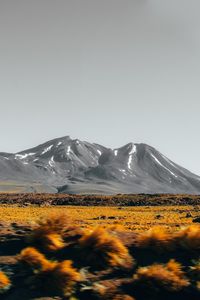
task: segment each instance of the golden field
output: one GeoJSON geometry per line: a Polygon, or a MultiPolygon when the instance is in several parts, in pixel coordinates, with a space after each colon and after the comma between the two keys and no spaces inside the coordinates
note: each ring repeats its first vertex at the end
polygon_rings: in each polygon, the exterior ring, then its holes
{"type": "Polygon", "coordinates": [[[46,299],[51,300],[147,300],[200,300],[200,224],[191,224],[193,219],[192,215],[198,212],[191,207],[129,208],[119,209],[115,207],[110,208],[62,207],[50,208],[28,207],[24,208],[14,207],[1,207],[1,218],[10,222],[10,226],[5,222],[0,223],[0,298],[4,300],[42,300],[46,299]],[[122,225],[141,232],[136,232],[120,229],[116,226],[109,228],[117,219],[118,225],[122,219],[122,225]],[[94,228],[99,222],[103,223],[105,228],[98,226],[94,228]],[[174,223],[177,215],[181,224],[174,223]],[[28,220],[34,223],[31,227],[26,224],[28,220]],[[169,231],[165,229],[171,229],[178,225],[178,229],[169,231]],[[140,230],[145,227],[152,226],[149,230],[140,230]],[[127,215],[127,220],[121,218],[127,215]],[[158,224],[162,227],[153,227],[158,224]],[[40,221],[34,221],[40,217],[40,221]],[[141,225],[136,221],[140,220],[141,225]]]}
{"type": "Polygon", "coordinates": [[[106,227],[115,225],[120,226],[124,229],[130,231],[136,231],[140,232],[157,225],[165,228],[171,231],[180,227],[192,224],[193,220],[194,219],[199,216],[199,206],[152,206],[130,207],[117,207],[95,206],[91,207],[85,206],[55,206],[46,207],[32,206],[22,207],[11,205],[0,205],[0,220],[4,222],[28,223],[32,224],[40,218],[45,218],[56,213],[66,213],[71,224],[85,228],[100,225],[106,227]]]}
{"type": "Polygon", "coordinates": [[[1,194],[0,200],[0,297],[4,300],[20,299],[33,300],[53,299],[62,300],[168,300],[200,300],[200,227],[198,223],[200,219],[200,198],[194,198],[182,195],[155,196],[143,195],[118,196],[114,197],[100,196],[89,196],[65,195],[17,195],[1,194]]]}

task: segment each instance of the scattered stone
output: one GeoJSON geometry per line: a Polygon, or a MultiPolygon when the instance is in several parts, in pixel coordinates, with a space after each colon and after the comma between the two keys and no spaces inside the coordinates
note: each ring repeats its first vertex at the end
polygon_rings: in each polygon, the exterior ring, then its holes
{"type": "Polygon", "coordinates": [[[161,219],[165,218],[161,215],[159,214],[154,217],[157,219],[161,219]]]}
{"type": "Polygon", "coordinates": [[[192,216],[193,215],[189,212],[188,212],[185,217],[187,218],[191,218],[192,216]]]}
{"type": "Polygon", "coordinates": [[[193,219],[193,223],[200,223],[200,217],[195,218],[193,219]]]}

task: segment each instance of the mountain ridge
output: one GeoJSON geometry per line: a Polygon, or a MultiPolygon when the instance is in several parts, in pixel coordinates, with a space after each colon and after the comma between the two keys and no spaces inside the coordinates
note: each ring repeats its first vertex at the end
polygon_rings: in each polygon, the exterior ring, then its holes
{"type": "Polygon", "coordinates": [[[151,146],[143,143],[128,143],[121,147],[112,149],[96,143],[91,143],[77,139],[73,139],[68,136],[56,138],[29,149],[13,153],[0,152],[0,191],[7,191],[7,186],[11,190],[20,187],[23,192],[50,192],[110,194],[121,193],[154,193],[181,193],[200,194],[200,177],[175,163],[151,146]]]}

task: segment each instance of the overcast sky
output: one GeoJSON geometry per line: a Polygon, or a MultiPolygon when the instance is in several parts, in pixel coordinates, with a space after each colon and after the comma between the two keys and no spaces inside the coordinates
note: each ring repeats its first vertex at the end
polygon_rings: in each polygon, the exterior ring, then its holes
{"type": "Polygon", "coordinates": [[[200,0],[20,0],[0,0],[0,124],[1,128],[0,151],[14,152],[28,148],[53,138],[67,135],[92,142],[96,142],[112,148],[121,146],[129,142],[142,142],[152,145],[177,163],[200,175],[199,155],[200,151],[200,141],[199,137],[200,123],[200,22],[199,14],[200,8],[200,0]]]}

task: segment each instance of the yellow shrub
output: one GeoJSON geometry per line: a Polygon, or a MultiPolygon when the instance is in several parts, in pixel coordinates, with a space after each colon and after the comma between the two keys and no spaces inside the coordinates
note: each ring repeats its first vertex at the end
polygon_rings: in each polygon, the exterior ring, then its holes
{"type": "Polygon", "coordinates": [[[11,283],[9,279],[5,273],[1,271],[0,272],[0,291],[5,289],[9,287],[11,283]]]}
{"type": "Polygon", "coordinates": [[[59,234],[55,233],[50,233],[45,235],[42,237],[41,235],[41,243],[43,246],[43,248],[49,251],[56,251],[63,248],[65,245],[62,238],[59,234]]]}
{"type": "Polygon", "coordinates": [[[34,269],[41,270],[45,270],[50,268],[54,266],[55,264],[54,262],[50,262],[45,256],[36,249],[32,247],[29,247],[22,250],[19,257],[19,261],[20,261],[28,265],[34,269]]]}
{"type": "Polygon", "coordinates": [[[45,290],[49,292],[56,292],[63,295],[67,294],[72,292],[73,287],[76,282],[81,280],[81,277],[79,273],[72,265],[72,261],[67,260],[60,262],[49,261],[44,255],[34,248],[29,247],[23,250],[20,255],[19,260],[24,263],[30,266],[35,270],[37,270],[37,277],[36,277],[39,288],[45,290]]]}
{"type": "Polygon", "coordinates": [[[50,266],[40,273],[40,280],[43,284],[43,288],[54,293],[57,293],[61,295],[69,295],[72,293],[75,283],[81,280],[81,278],[80,274],[72,265],[72,261],[66,260],[64,261],[55,263],[54,265],[50,266]]]}
{"type": "Polygon", "coordinates": [[[38,224],[38,228],[41,228],[48,233],[52,233],[52,232],[60,234],[61,233],[69,226],[69,218],[66,214],[62,213],[63,214],[55,213],[53,214],[51,214],[48,218],[42,219],[41,219],[37,222],[38,224]]]}
{"type": "Polygon", "coordinates": [[[200,251],[200,226],[198,225],[191,225],[191,226],[184,228],[178,232],[174,234],[174,241],[176,245],[180,246],[185,249],[188,250],[200,251]]]}
{"type": "Polygon", "coordinates": [[[140,288],[145,291],[145,289],[150,290],[156,291],[156,292],[164,290],[171,291],[178,291],[189,285],[189,282],[184,275],[184,272],[182,271],[181,264],[178,263],[173,260],[171,260],[165,265],[159,264],[155,264],[147,267],[143,267],[139,268],[133,278],[134,280],[134,284],[140,288]]]}
{"type": "Polygon", "coordinates": [[[49,217],[47,219],[41,220],[38,222],[38,226],[35,227],[32,232],[28,239],[29,242],[45,250],[50,251],[55,251],[60,249],[64,247],[65,245],[63,240],[62,235],[68,225],[67,216],[63,215],[56,214],[49,217]]]}
{"type": "Polygon", "coordinates": [[[172,238],[169,233],[166,232],[163,228],[157,227],[153,227],[153,228],[145,232],[138,235],[137,240],[137,246],[141,248],[150,248],[154,250],[159,251],[168,249],[172,248],[172,238]]]}
{"type": "Polygon", "coordinates": [[[110,235],[105,229],[98,227],[93,231],[85,234],[79,241],[80,246],[82,253],[82,255],[86,263],[93,267],[120,266],[124,266],[131,263],[131,258],[127,249],[118,238],[110,235]]]}

